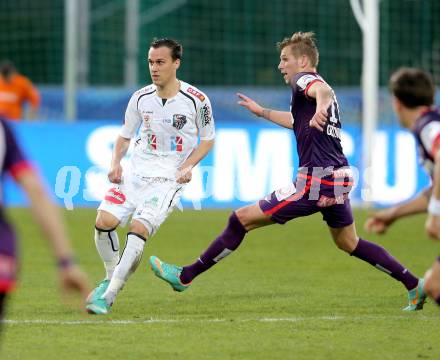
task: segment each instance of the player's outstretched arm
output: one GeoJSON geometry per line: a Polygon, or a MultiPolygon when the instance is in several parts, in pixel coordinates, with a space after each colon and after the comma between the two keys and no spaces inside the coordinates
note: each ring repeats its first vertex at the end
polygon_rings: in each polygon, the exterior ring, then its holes
{"type": "Polygon", "coordinates": [[[66,233],[65,228],[59,210],[51,200],[37,174],[32,169],[26,169],[21,172],[17,180],[20,185],[26,193],[28,197],[34,217],[40,226],[53,251],[58,263],[60,281],[64,290],[68,291],[72,290],[80,293],[84,300],[90,291],[90,286],[86,276],[75,263],[72,247],[66,233]]]}
{"type": "Polygon", "coordinates": [[[241,93],[237,93],[237,96],[241,99],[238,102],[238,104],[244,107],[258,117],[262,117],[276,124],[286,128],[293,129],[293,120],[291,112],[278,111],[261,107],[260,105],[250,98],[241,93]]]}
{"type": "Polygon", "coordinates": [[[111,165],[110,170],[108,174],[108,178],[111,183],[119,184],[122,180],[122,172],[123,170],[121,164],[122,159],[126,154],[128,150],[130,143],[131,139],[128,139],[118,135],[113,151],[111,165]]]}
{"type": "Polygon", "coordinates": [[[404,217],[426,212],[428,206],[428,202],[431,192],[431,187],[425,190],[415,198],[409,201],[387,209],[381,210],[369,216],[364,225],[364,227],[367,232],[379,234],[384,234],[391,225],[397,220],[404,217]]]}

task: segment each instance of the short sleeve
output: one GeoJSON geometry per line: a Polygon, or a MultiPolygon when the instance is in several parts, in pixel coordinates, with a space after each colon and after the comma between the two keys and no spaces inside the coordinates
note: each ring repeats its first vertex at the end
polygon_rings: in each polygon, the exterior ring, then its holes
{"type": "Polygon", "coordinates": [[[425,125],[420,132],[420,138],[423,146],[430,155],[434,156],[433,152],[437,145],[440,141],[440,121],[432,121],[425,125]]]}
{"type": "Polygon", "coordinates": [[[311,85],[317,82],[323,82],[323,81],[318,75],[312,74],[304,74],[297,79],[295,84],[296,90],[296,91],[303,92],[307,97],[307,92],[311,85]]]}
{"type": "Polygon", "coordinates": [[[4,153],[3,164],[3,170],[8,172],[17,180],[23,170],[27,170],[32,169],[32,167],[25,157],[21,149],[18,144],[14,135],[12,131],[7,124],[3,121],[1,121],[1,126],[3,131],[2,138],[2,142],[1,146],[3,155],[4,153]]]}
{"type": "Polygon", "coordinates": [[[214,121],[211,104],[209,99],[205,95],[205,99],[202,101],[197,110],[197,117],[196,122],[200,137],[201,140],[211,140],[215,138],[215,128],[214,121]]]}
{"type": "Polygon", "coordinates": [[[142,120],[137,107],[137,101],[138,97],[135,92],[130,99],[126,109],[124,123],[122,127],[120,132],[120,136],[124,138],[129,139],[133,138],[137,133],[137,132],[142,120]]]}

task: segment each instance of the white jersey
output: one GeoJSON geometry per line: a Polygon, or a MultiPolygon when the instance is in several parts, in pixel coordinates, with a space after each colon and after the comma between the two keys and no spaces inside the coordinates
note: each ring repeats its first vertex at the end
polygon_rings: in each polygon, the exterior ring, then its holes
{"type": "Polygon", "coordinates": [[[179,92],[172,98],[165,100],[157,96],[156,85],[149,85],[135,92],[132,96],[128,104],[125,115],[125,121],[120,133],[123,138],[130,139],[136,137],[135,145],[131,160],[131,170],[135,175],[143,177],[159,177],[171,179],[175,179],[176,172],[179,167],[188,157],[198,144],[198,136],[202,140],[213,140],[215,135],[214,121],[210,102],[207,96],[190,84],[180,81],[181,86],[179,92]]]}

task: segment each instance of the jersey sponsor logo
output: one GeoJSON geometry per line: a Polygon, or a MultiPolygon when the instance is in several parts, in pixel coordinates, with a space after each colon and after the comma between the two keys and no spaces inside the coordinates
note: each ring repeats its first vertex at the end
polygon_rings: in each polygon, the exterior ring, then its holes
{"type": "Polygon", "coordinates": [[[133,94],[138,95],[142,95],[148,93],[152,91],[156,91],[155,90],[153,86],[148,86],[146,87],[138,90],[133,94]]]}
{"type": "Polygon", "coordinates": [[[11,103],[16,102],[19,100],[18,95],[14,94],[15,93],[4,92],[0,92],[0,101],[9,102],[11,103]]]}
{"type": "Polygon", "coordinates": [[[186,91],[191,94],[195,96],[202,101],[206,100],[205,99],[205,96],[203,94],[196,90],[190,87],[188,87],[186,91]]]}
{"type": "Polygon", "coordinates": [[[150,134],[152,133],[148,134],[147,135],[147,140],[148,148],[151,150],[156,150],[157,148],[157,138],[155,134],[150,134]]]}
{"type": "Polygon", "coordinates": [[[173,136],[170,138],[171,142],[171,151],[182,152],[183,150],[183,138],[180,136],[173,136]]]}
{"type": "Polygon", "coordinates": [[[144,125],[145,129],[150,129],[151,127],[151,122],[150,124],[151,118],[150,114],[144,111],[142,111],[143,127],[144,125]]]}
{"type": "Polygon", "coordinates": [[[118,205],[120,205],[124,203],[126,199],[125,195],[116,188],[111,188],[107,193],[105,196],[105,200],[111,203],[118,205]]]}
{"type": "Polygon", "coordinates": [[[351,178],[354,176],[353,171],[350,167],[345,167],[334,170],[332,174],[333,178],[351,178]]]}
{"type": "Polygon", "coordinates": [[[211,110],[207,103],[201,108],[200,113],[200,114],[202,121],[202,126],[204,127],[211,123],[211,110]]]}
{"type": "Polygon", "coordinates": [[[173,122],[174,121],[168,118],[163,118],[165,119],[159,119],[160,122],[161,120],[163,124],[168,125],[172,125],[173,122]]]}
{"type": "MultiPolygon", "coordinates": [[[[143,203],[143,207],[146,208],[157,208],[158,206],[159,201],[159,197],[158,196],[154,196],[150,198],[145,200],[143,203]]],[[[138,215],[140,216],[141,214],[145,212],[141,209],[140,213],[136,214],[138,215]]]]}
{"type": "Polygon", "coordinates": [[[320,207],[327,207],[332,206],[338,204],[343,204],[348,198],[348,193],[344,193],[344,194],[338,196],[333,198],[334,197],[329,197],[322,195],[320,197],[317,203],[317,206],[320,207]]]}
{"type": "Polygon", "coordinates": [[[187,122],[186,116],[184,115],[179,114],[175,114],[174,116],[173,114],[173,122],[172,124],[176,129],[181,130],[187,122]]]}
{"type": "Polygon", "coordinates": [[[144,121],[145,122],[149,122],[150,120],[150,115],[144,111],[142,111],[142,117],[144,121]]]}

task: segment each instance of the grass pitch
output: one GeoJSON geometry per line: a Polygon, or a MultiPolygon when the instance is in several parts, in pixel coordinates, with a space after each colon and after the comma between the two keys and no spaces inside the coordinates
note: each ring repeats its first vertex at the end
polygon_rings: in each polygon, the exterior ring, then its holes
{"type": "MultiPolygon", "coordinates": [[[[68,307],[60,301],[53,261],[27,210],[15,209],[8,213],[17,226],[21,242],[22,267],[20,286],[11,298],[7,311],[0,353],[2,359],[285,359],[440,359],[440,308],[429,301],[423,311],[407,314],[400,310],[406,303],[406,291],[400,283],[359,260],[346,255],[333,245],[327,230],[319,215],[293,221],[283,226],[276,225],[250,233],[238,251],[195,280],[190,289],[183,293],[176,293],[146,268],[148,257],[154,253],[170,263],[185,264],[192,262],[224,227],[230,211],[176,211],[166,222],[155,237],[149,240],[140,266],[121,293],[108,316],[91,316],[68,307]]],[[[421,276],[440,252],[440,245],[428,240],[423,231],[424,216],[396,223],[386,237],[366,237],[385,247],[412,271],[421,276]]],[[[66,213],[66,220],[81,265],[95,283],[103,277],[103,268],[95,249],[93,238],[94,210],[80,209],[66,213]]],[[[356,212],[359,230],[366,216],[365,212],[356,212]]],[[[120,231],[121,249],[124,242],[124,232],[120,231]]]]}

